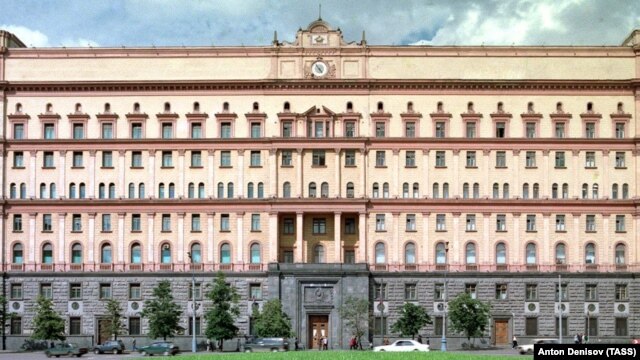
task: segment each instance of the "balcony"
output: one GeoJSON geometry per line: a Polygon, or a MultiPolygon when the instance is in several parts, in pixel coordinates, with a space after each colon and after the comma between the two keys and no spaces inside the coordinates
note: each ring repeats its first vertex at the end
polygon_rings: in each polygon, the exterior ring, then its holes
{"type": "Polygon", "coordinates": [[[52,264],[41,264],[40,267],[40,271],[53,271],[54,269],[54,265],[52,264]]]}
{"type": "Polygon", "coordinates": [[[437,264],[435,268],[436,271],[447,271],[448,269],[448,265],[446,264],[437,264]]]}
{"type": "Polygon", "coordinates": [[[251,271],[261,271],[262,269],[262,264],[248,264],[248,270],[251,271]]]}
{"type": "Polygon", "coordinates": [[[112,271],[113,269],[113,264],[107,263],[101,263],[103,264],[99,264],[99,266],[98,270],[101,271],[112,271]]]}
{"type": "Polygon", "coordinates": [[[526,267],[526,271],[538,271],[538,265],[532,264],[527,264],[526,267]]]}
{"type": "Polygon", "coordinates": [[[474,264],[468,264],[467,266],[466,264],[465,270],[468,271],[476,271],[478,270],[478,266],[474,264]]]}
{"type": "Polygon", "coordinates": [[[70,264],[69,267],[70,271],[83,271],[83,264],[79,264],[75,263],[76,264],[70,264]]]}
{"type": "Polygon", "coordinates": [[[555,271],[558,272],[564,272],[568,271],[568,265],[564,264],[559,264],[555,265],[555,271]]]}
{"type": "Polygon", "coordinates": [[[193,263],[195,264],[190,264],[189,269],[192,271],[202,271],[203,269],[204,268],[202,263],[193,263]]]}
{"type": "Polygon", "coordinates": [[[162,271],[172,271],[173,269],[173,264],[169,264],[165,263],[166,264],[159,264],[159,270],[162,271]]]}
{"type": "Polygon", "coordinates": [[[585,269],[585,271],[592,272],[594,272],[598,271],[598,265],[596,264],[586,264],[585,269]]]}
{"type": "Polygon", "coordinates": [[[128,267],[129,270],[132,271],[142,271],[143,269],[143,265],[141,264],[129,264],[128,267]]]}
{"type": "Polygon", "coordinates": [[[11,264],[10,269],[10,271],[24,271],[24,264],[11,264]]]}
{"type": "Polygon", "coordinates": [[[418,270],[418,266],[414,264],[409,264],[411,265],[405,265],[404,268],[405,271],[416,271],[418,270]]]}

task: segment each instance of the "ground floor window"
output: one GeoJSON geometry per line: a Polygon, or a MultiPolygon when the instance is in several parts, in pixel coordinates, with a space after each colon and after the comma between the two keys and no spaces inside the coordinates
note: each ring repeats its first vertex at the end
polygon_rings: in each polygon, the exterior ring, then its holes
{"type": "Polygon", "coordinates": [[[538,318],[526,318],[525,323],[525,335],[530,336],[537,336],[538,334],[538,318]]]}
{"type": "MultiPolygon", "coordinates": [[[[196,317],[195,330],[195,334],[197,335],[201,335],[201,324],[200,317],[196,317]]],[[[189,324],[188,335],[193,335],[193,317],[190,316],[189,319],[189,324]]]]}
{"type": "MultiPolygon", "coordinates": [[[[564,336],[568,336],[568,318],[564,317],[562,319],[562,335],[564,336]]],[[[559,318],[556,317],[555,320],[555,335],[558,336],[559,336],[559,330],[558,332],[559,326],[559,318]]]]}
{"type": "Polygon", "coordinates": [[[628,336],[628,333],[627,318],[616,318],[615,321],[615,335],[618,336],[628,336]]]}
{"type": "Polygon", "coordinates": [[[80,317],[71,317],[69,320],[69,335],[81,335],[82,332],[81,319],[80,317]]]}
{"type": "Polygon", "coordinates": [[[10,334],[13,335],[21,335],[22,333],[22,321],[21,317],[12,317],[11,319],[11,323],[10,334]]]}
{"type": "Polygon", "coordinates": [[[141,333],[141,321],[139,317],[130,317],[129,320],[129,335],[140,335],[141,333]]]}
{"type": "Polygon", "coordinates": [[[583,332],[589,336],[589,337],[598,335],[598,319],[593,317],[590,317],[585,319],[585,332],[583,332]]]}
{"type": "Polygon", "coordinates": [[[443,324],[443,317],[439,316],[440,317],[435,317],[434,326],[434,334],[437,336],[442,336],[443,324]]]}
{"type": "Polygon", "coordinates": [[[387,335],[387,318],[385,317],[374,317],[374,336],[381,335],[387,335]]]}

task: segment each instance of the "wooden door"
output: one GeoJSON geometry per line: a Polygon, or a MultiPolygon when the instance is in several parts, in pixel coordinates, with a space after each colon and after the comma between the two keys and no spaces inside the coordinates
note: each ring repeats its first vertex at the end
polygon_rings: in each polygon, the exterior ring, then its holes
{"type": "Polygon", "coordinates": [[[110,329],[109,329],[111,322],[110,320],[106,319],[98,319],[98,332],[97,336],[98,344],[102,344],[106,341],[111,339],[110,329]]]}
{"type": "Polygon", "coordinates": [[[321,339],[329,336],[328,331],[328,315],[310,315],[308,323],[309,333],[308,339],[309,339],[308,349],[320,349],[321,339]]]}
{"type": "Polygon", "coordinates": [[[495,339],[496,345],[504,345],[509,344],[508,327],[508,320],[495,320],[495,339]]]}

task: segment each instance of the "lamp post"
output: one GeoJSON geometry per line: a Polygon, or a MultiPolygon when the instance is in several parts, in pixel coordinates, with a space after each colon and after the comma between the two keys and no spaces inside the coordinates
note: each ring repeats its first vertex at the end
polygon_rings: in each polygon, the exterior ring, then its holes
{"type": "Polygon", "coordinates": [[[561,279],[561,275],[558,275],[558,287],[559,317],[559,330],[558,328],[559,336],[559,342],[561,343],[563,342],[562,325],[562,318],[563,314],[562,305],[562,292],[561,279]]]}
{"type": "MultiPolygon", "coordinates": [[[[446,353],[447,349],[446,328],[446,315],[448,307],[447,279],[448,265],[448,261],[445,265],[444,276],[444,295],[445,305],[443,311],[442,331],[441,346],[441,351],[446,353]]],[[[445,262],[448,257],[448,253],[449,247],[448,249],[449,242],[445,242],[445,262]]]]}
{"type": "Polygon", "coordinates": [[[188,252],[187,254],[190,260],[190,265],[192,276],[191,292],[192,302],[192,352],[195,353],[197,352],[196,337],[196,314],[197,306],[196,308],[195,278],[195,274],[193,264],[193,258],[191,252],[188,252]]]}

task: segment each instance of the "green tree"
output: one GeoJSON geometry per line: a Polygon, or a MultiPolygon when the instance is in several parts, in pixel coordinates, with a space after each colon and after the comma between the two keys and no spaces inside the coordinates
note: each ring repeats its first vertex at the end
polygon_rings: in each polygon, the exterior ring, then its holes
{"type": "Polygon", "coordinates": [[[148,336],[153,339],[162,337],[165,341],[167,337],[173,337],[178,332],[184,329],[179,324],[182,312],[174,301],[171,288],[170,281],[164,280],[159,282],[158,286],[153,289],[153,298],[145,301],[143,310],[141,316],[148,319],[149,329],[148,336]]]}
{"type": "Polygon", "coordinates": [[[277,299],[272,299],[265,303],[261,312],[256,309],[253,312],[255,330],[257,337],[289,337],[293,336],[290,320],[287,314],[282,311],[282,303],[277,299]]]}
{"type": "Polygon", "coordinates": [[[364,336],[369,325],[369,301],[366,299],[361,299],[350,296],[346,298],[346,299],[343,305],[338,309],[345,328],[350,329],[352,335],[356,337],[361,347],[362,342],[361,339],[364,336]]]}
{"type": "Polygon", "coordinates": [[[458,295],[453,300],[449,302],[448,311],[452,329],[457,332],[464,333],[469,341],[473,337],[475,342],[476,337],[482,336],[489,322],[490,305],[473,298],[466,292],[458,295]]]}
{"type": "Polygon", "coordinates": [[[224,274],[219,271],[217,277],[213,282],[211,290],[206,293],[207,298],[213,302],[212,307],[208,309],[205,316],[207,323],[205,333],[208,338],[218,340],[218,349],[222,349],[224,340],[231,339],[236,336],[238,329],[235,325],[235,320],[239,313],[237,305],[239,297],[234,287],[226,283],[224,274]]]}
{"type": "Polygon", "coordinates": [[[110,299],[106,304],[107,318],[110,323],[108,327],[110,334],[114,335],[114,340],[117,340],[119,334],[123,334],[125,329],[123,318],[122,309],[120,303],[114,299],[110,299]]]}
{"type": "Polygon", "coordinates": [[[33,331],[32,338],[38,340],[65,340],[65,322],[61,316],[55,311],[52,300],[39,295],[36,304],[36,312],[33,321],[33,331]]]}
{"type": "Polygon", "coordinates": [[[414,304],[410,302],[406,302],[401,309],[401,316],[393,325],[391,329],[393,332],[400,333],[403,335],[411,335],[412,340],[419,331],[427,324],[431,324],[432,321],[426,310],[422,307],[414,304]]]}

